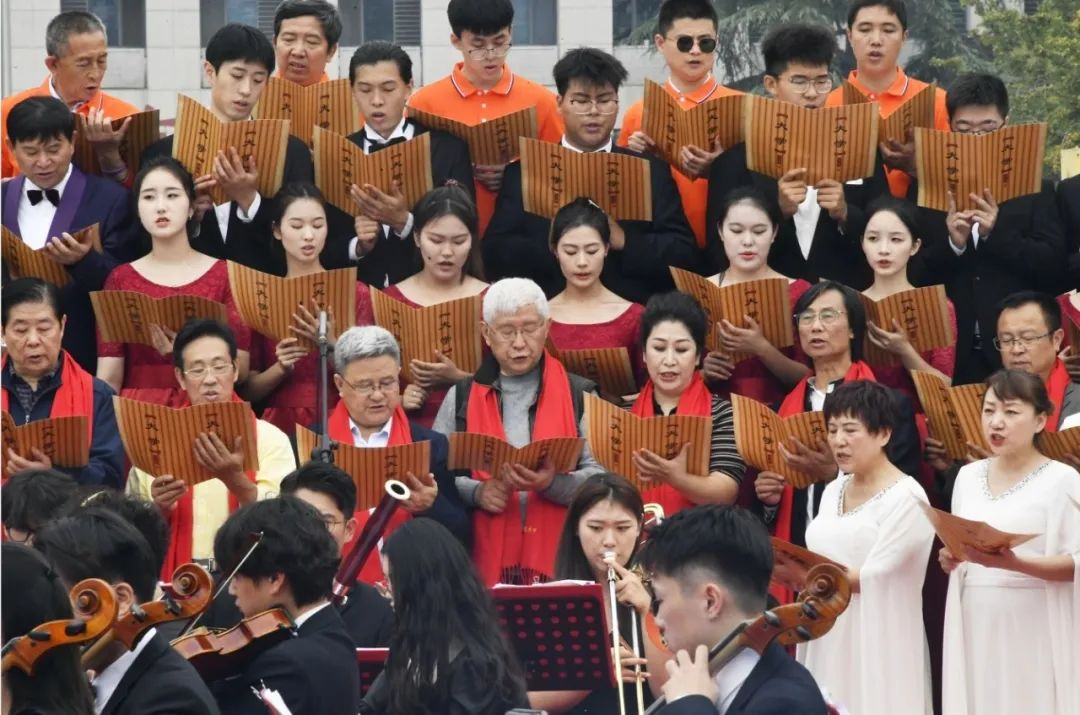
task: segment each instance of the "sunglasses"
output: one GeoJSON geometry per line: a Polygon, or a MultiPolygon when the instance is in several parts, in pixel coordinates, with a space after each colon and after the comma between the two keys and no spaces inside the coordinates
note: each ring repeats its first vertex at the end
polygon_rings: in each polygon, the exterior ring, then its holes
{"type": "Polygon", "coordinates": [[[696,43],[703,53],[711,53],[717,48],[717,39],[713,37],[705,37],[697,38],[687,35],[681,35],[675,39],[676,48],[683,53],[689,53],[696,43]]]}

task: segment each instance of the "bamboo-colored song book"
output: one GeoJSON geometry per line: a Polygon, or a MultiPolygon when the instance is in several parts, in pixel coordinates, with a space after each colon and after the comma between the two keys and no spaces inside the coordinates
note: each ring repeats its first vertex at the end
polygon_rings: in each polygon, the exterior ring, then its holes
{"type": "Polygon", "coordinates": [[[1061,150],[1060,160],[1061,168],[1061,180],[1071,178],[1080,174],[1080,146],[1061,150]]]}
{"type": "Polygon", "coordinates": [[[72,416],[48,418],[30,422],[18,427],[9,413],[5,412],[2,415],[2,439],[4,447],[3,459],[7,461],[9,449],[23,459],[34,460],[33,449],[37,449],[50,459],[54,466],[66,468],[77,468],[85,466],[89,460],[90,441],[87,416],[72,416]]]}
{"type": "Polygon", "coordinates": [[[565,148],[558,144],[530,139],[521,139],[521,162],[523,207],[528,212],[552,219],[561,207],[579,197],[586,197],[597,203],[612,219],[650,221],[652,217],[651,167],[648,160],[635,156],[610,152],[583,153],[565,148]]]}
{"type": "Polygon", "coordinates": [[[281,77],[270,77],[252,115],[258,119],[289,120],[291,133],[311,146],[313,141],[313,128],[317,127],[345,136],[361,130],[361,117],[359,109],[353,99],[349,78],[320,82],[306,87],[281,77]]]}
{"type": "Polygon", "coordinates": [[[401,349],[402,365],[408,368],[412,361],[433,362],[435,350],[450,358],[459,369],[471,373],[479,368],[482,355],[480,336],[482,297],[477,295],[418,308],[407,305],[372,287],[371,296],[375,322],[393,334],[401,349]]]}
{"type": "Polygon", "coordinates": [[[781,443],[790,448],[789,440],[796,439],[808,447],[816,450],[828,437],[823,413],[816,411],[799,413],[785,418],[780,416],[764,404],[749,398],[732,394],[731,399],[734,415],[736,447],[748,465],[763,471],[770,471],[784,476],[793,487],[804,488],[819,480],[790,466],[784,459],[778,448],[781,443]]]}
{"type": "Polygon", "coordinates": [[[710,99],[686,110],[660,85],[646,78],[644,97],[642,129],[655,143],[657,154],[667,162],[682,171],[679,156],[683,147],[692,145],[710,152],[714,150],[714,142],[718,140],[724,150],[744,141],[743,118],[745,95],[727,96],[710,99]]]}
{"type": "MultiPolygon", "coordinates": [[[[161,138],[160,123],[160,110],[152,109],[110,121],[114,131],[119,129],[126,120],[131,120],[119,148],[120,155],[126,165],[130,176],[138,172],[142,155],[146,148],[161,138]]],[[[85,173],[97,176],[102,176],[101,168],[92,144],[82,139],[86,135],[87,120],[83,115],[75,113],[76,130],[74,144],[73,162],[85,173]]]]}
{"type": "Polygon", "coordinates": [[[774,554],[774,567],[772,580],[793,588],[798,591],[804,589],[808,571],[815,566],[822,564],[830,564],[844,568],[843,565],[823,555],[776,537],[770,537],[774,554]]]}
{"type": "Polygon", "coordinates": [[[497,479],[504,465],[519,464],[531,470],[538,470],[546,459],[550,459],[556,473],[566,473],[576,469],[584,443],[582,438],[563,437],[538,440],[518,449],[501,439],[489,435],[474,433],[456,432],[449,435],[449,450],[448,467],[455,470],[464,469],[485,472],[497,479]]]}
{"type": "MultiPolygon", "coordinates": [[[[222,122],[197,101],[179,94],[172,154],[195,178],[212,173],[214,160],[218,152],[235,148],[243,161],[254,160],[257,171],[257,189],[263,197],[272,197],[282,185],[290,124],[287,120],[265,119],[231,122],[222,122]]],[[[209,192],[216,206],[228,201],[221,186],[216,184],[209,192]]]]}
{"type": "MultiPolygon", "coordinates": [[[[408,473],[420,478],[431,471],[430,461],[431,441],[422,441],[407,444],[378,448],[362,448],[338,442],[334,449],[334,464],[350,475],[357,487],[357,510],[367,510],[376,506],[385,494],[384,486],[387,480],[393,479],[403,481],[408,473]]],[[[318,444],[318,435],[298,423],[296,429],[298,453],[303,463],[318,444]]]]}
{"type": "MultiPolygon", "coordinates": [[[[678,290],[691,296],[703,307],[709,319],[707,341],[710,350],[722,351],[716,323],[725,319],[737,327],[747,327],[745,317],[749,316],[761,327],[764,337],[778,349],[794,345],[794,332],[788,280],[782,278],[766,279],[743,282],[721,288],[704,276],[678,268],[670,267],[671,274],[678,290]]],[[[751,356],[747,354],[735,354],[733,358],[736,362],[751,356]]]]}
{"type": "Polygon", "coordinates": [[[132,465],[153,476],[168,474],[182,480],[190,487],[217,476],[199,464],[195,456],[194,445],[200,434],[216,434],[229,449],[233,450],[237,437],[241,438],[244,471],[256,471],[259,467],[256,440],[255,418],[248,403],[236,401],[215,402],[179,409],[173,409],[160,404],[138,401],[114,396],[113,400],[118,426],[125,451],[132,465]]]}
{"type": "Polygon", "coordinates": [[[807,168],[805,181],[809,187],[824,179],[846,182],[874,175],[877,159],[879,115],[875,104],[858,104],[811,109],[759,96],[747,96],[744,118],[748,169],[778,179],[792,169],[807,168]]]}
{"type": "Polygon", "coordinates": [[[1062,462],[1065,457],[1080,458],[1080,427],[1073,427],[1068,429],[1054,432],[1045,429],[1039,439],[1039,448],[1046,456],[1062,462]]]}
{"type": "MultiPolygon", "coordinates": [[[[860,293],[860,297],[866,312],[866,318],[885,331],[895,332],[894,319],[903,328],[916,351],[920,353],[935,349],[947,347],[956,341],[949,319],[947,300],[943,284],[901,291],[877,302],[860,293]]],[[[871,365],[900,365],[899,355],[879,348],[867,337],[864,342],[864,359],[871,365]]]]}
{"type": "Polygon", "coordinates": [[[549,337],[547,348],[549,353],[563,364],[568,371],[589,379],[598,385],[601,393],[613,396],[622,396],[636,393],[638,389],[627,348],[621,347],[558,350],[549,337]]]}
{"type": "Polygon", "coordinates": [[[315,182],[330,203],[350,215],[356,214],[359,208],[349,192],[352,185],[370,184],[387,194],[392,193],[394,184],[398,184],[408,206],[414,206],[423,195],[433,188],[431,164],[430,133],[426,133],[366,156],[361,148],[345,137],[316,126],[314,130],[314,162],[315,182]]]}
{"type": "MultiPolygon", "coordinates": [[[[292,317],[301,303],[310,310],[311,303],[333,311],[334,329],[339,334],[355,324],[356,306],[356,271],[350,267],[290,278],[284,278],[261,272],[230,260],[228,267],[231,294],[243,321],[254,330],[277,341],[298,336],[289,329],[293,324],[292,317]]],[[[306,338],[299,338],[301,345],[314,350],[318,345],[306,338]]]]}
{"type": "Polygon", "coordinates": [[[595,395],[585,394],[585,411],[588,442],[597,461],[608,470],[625,476],[641,491],[658,485],[651,483],[642,483],[632,459],[633,452],[645,448],[664,459],[674,459],[688,442],[690,446],[687,457],[687,470],[689,474],[708,475],[712,424],[711,417],[676,415],[641,418],[595,395]]]}
{"type": "Polygon", "coordinates": [[[976,208],[969,194],[982,197],[985,189],[989,190],[995,202],[999,205],[1013,198],[1040,192],[1042,184],[1043,160],[1047,131],[1046,123],[1007,126],[996,131],[980,135],[938,131],[919,127],[915,131],[916,162],[918,174],[918,206],[948,212],[948,191],[954,195],[958,211],[976,208]]]}
{"type": "Polygon", "coordinates": [[[927,418],[930,434],[943,443],[947,455],[952,459],[964,459],[969,451],[968,443],[987,449],[989,447],[983,434],[981,422],[981,408],[986,385],[976,384],[948,387],[936,374],[915,370],[910,373],[927,418]]]}
{"type": "MultiPolygon", "coordinates": [[[[934,112],[937,87],[936,83],[932,83],[917,92],[888,114],[883,114],[879,123],[879,139],[882,143],[890,139],[903,143],[916,127],[933,128],[935,124],[934,112]]],[[[848,81],[844,81],[843,86],[844,104],[854,104],[869,103],[873,101],[848,81]]]]}
{"type": "Polygon", "coordinates": [[[150,331],[150,325],[157,325],[176,332],[191,319],[211,319],[228,323],[227,305],[198,296],[179,294],[155,299],[143,293],[132,291],[98,291],[89,293],[101,339],[106,342],[133,343],[154,346],[150,331]]]}
{"type": "Polygon", "coordinates": [[[520,138],[536,138],[538,133],[535,107],[529,107],[472,125],[457,121],[441,115],[426,112],[410,106],[407,110],[408,116],[429,129],[435,129],[449,133],[463,140],[468,145],[471,160],[475,165],[503,165],[520,157],[520,138]]]}
{"type": "Polygon", "coordinates": [[[989,553],[995,553],[1014,548],[1035,538],[1038,534],[1017,534],[1000,531],[986,523],[963,518],[935,508],[916,498],[917,503],[929,520],[935,532],[954,557],[960,560],[968,560],[968,549],[989,553]]]}
{"type": "MultiPolygon", "coordinates": [[[[32,249],[26,244],[16,234],[5,227],[0,227],[0,252],[5,267],[12,278],[35,277],[60,287],[70,284],[71,278],[65,267],[50,258],[44,249],[32,249]]],[[[103,252],[100,236],[99,225],[95,223],[71,234],[78,242],[84,244],[89,242],[97,253],[103,252]]]]}

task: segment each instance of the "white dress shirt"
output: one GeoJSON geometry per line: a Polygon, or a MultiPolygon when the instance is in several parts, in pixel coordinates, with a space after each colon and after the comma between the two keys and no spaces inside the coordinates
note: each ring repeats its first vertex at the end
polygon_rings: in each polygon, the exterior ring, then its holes
{"type": "Polygon", "coordinates": [[[328,601],[296,617],[293,621],[295,628],[298,629],[308,620],[317,613],[331,605],[332,604],[328,601]]]}
{"type": "MultiPolygon", "coordinates": [[[[214,210],[223,243],[227,238],[229,219],[233,202],[227,201],[219,205],[215,205],[214,210]]],[[[237,217],[243,223],[250,223],[257,214],[261,205],[261,195],[256,191],[256,196],[249,208],[246,212],[238,206],[237,209],[237,217]]]]}
{"type": "Polygon", "coordinates": [[[100,673],[93,681],[95,696],[95,713],[99,715],[103,712],[109,700],[114,693],[119,683],[149,642],[156,635],[156,628],[150,628],[139,641],[133,650],[124,653],[100,673]]]}
{"type": "Polygon", "coordinates": [[[713,677],[719,692],[718,709],[719,715],[724,715],[737,696],[741,687],[756,666],[760,659],[759,653],[751,649],[745,647],[713,677]]]}
{"type": "Polygon", "coordinates": [[[354,446],[364,448],[380,448],[388,445],[393,418],[392,416],[381,428],[365,440],[361,433],[360,427],[350,418],[350,428],[353,438],[353,442],[354,446]]]}
{"type": "MultiPolygon", "coordinates": [[[[370,155],[375,145],[382,146],[397,138],[402,138],[407,141],[413,139],[415,134],[415,126],[409,122],[403,117],[388,138],[383,138],[377,133],[368,131],[366,124],[363,129],[362,149],[366,155],[370,155]]],[[[413,214],[409,212],[404,228],[401,233],[397,235],[399,239],[403,240],[411,234],[414,222],[413,214]]],[[[354,261],[360,261],[364,256],[357,254],[358,237],[354,236],[350,241],[348,255],[354,261]]],[[[382,224],[383,235],[385,239],[395,234],[389,225],[382,224]]]]}
{"type": "MultiPolygon", "coordinates": [[[[18,213],[18,223],[22,241],[32,249],[37,250],[43,247],[50,238],[49,231],[57,209],[44,195],[38,205],[32,205],[29,199],[28,192],[32,190],[42,190],[28,176],[24,182],[23,192],[20,198],[18,213]]],[[[72,174],[72,165],[69,165],[67,172],[58,184],[52,188],[56,189],[62,199],[65,188],[72,174]]]]}
{"type": "Polygon", "coordinates": [[[817,188],[807,185],[807,194],[804,200],[799,205],[793,217],[795,225],[799,247],[804,259],[808,259],[816,229],[822,210],[817,200],[817,188]]]}
{"type": "Polygon", "coordinates": [[[560,143],[563,147],[579,153],[588,153],[611,152],[613,147],[613,139],[609,137],[609,139],[605,145],[597,149],[590,152],[587,152],[575,146],[568,141],[564,135],[560,143]]]}

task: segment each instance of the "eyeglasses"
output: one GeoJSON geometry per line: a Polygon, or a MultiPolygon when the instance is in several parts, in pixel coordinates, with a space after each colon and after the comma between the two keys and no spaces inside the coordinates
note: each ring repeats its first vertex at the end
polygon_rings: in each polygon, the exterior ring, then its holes
{"type": "Polygon", "coordinates": [[[594,107],[599,115],[612,115],[618,111],[619,102],[618,98],[590,99],[572,98],[569,101],[569,105],[572,112],[577,115],[586,115],[590,113],[594,107]]]}
{"type": "Polygon", "coordinates": [[[204,380],[208,375],[212,374],[216,377],[222,377],[234,370],[234,364],[230,362],[213,363],[209,366],[199,365],[183,371],[184,375],[195,380],[204,380]]]}
{"type": "Polygon", "coordinates": [[[787,82],[794,88],[796,92],[803,95],[807,93],[811,86],[820,94],[828,93],[833,88],[833,80],[831,76],[820,77],[812,79],[800,76],[787,78],[787,82]]]}
{"type": "MultiPolygon", "coordinates": [[[[705,36],[696,38],[688,35],[681,35],[674,39],[676,47],[681,53],[689,53],[696,43],[703,53],[711,53],[716,49],[718,42],[717,37],[705,36]]],[[[669,40],[673,38],[664,38],[669,40]]]]}
{"type": "Polygon", "coordinates": [[[535,338],[540,333],[544,326],[543,322],[524,325],[520,328],[516,328],[511,326],[504,326],[497,328],[491,328],[494,334],[501,340],[505,342],[509,342],[520,336],[527,339],[535,338]]]}
{"type": "Polygon", "coordinates": [[[391,394],[399,391],[400,385],[397,378],[387,378],[376,383],[369,381],[354,384],[347,382],[343,382],[347,387],[355,393],[362,396],[369,395],[377,391],[386,394],[391,394]]]}
{"type": "Polygon", "coordinates": [[[1018,345],[1022,346],[1025,350],[1029,350],[1036,343],[1040,340],[1051,336],[1052,332],[1048,332],[1037,336],[1023,336],[1001,340],[996,337],[992,340],[994,346],[998,351],[1002,352],[1013,349],[1018,345]]]}
{"type": "Polygon", "coordinates": [[[507,43],[501,45],[491,46],[480,48],[473,48],[466,50],[466,54],[473,60],[480,60],[488,57],[501,58],[506,57],[512,47],[512,43],[507,43]]]}
{"type": "Polygon", "coordinates": [[[976,124],[972,124],[965,121],[958,122],[953,126],[953,130],[958,133],[977,134],[984,134],[999,130],[1004,126],[1004,122],[999,122],[995,120],[990,120],[976,124]]]}
{"type": "Polygon", "coordinates": [[[811,326],[817,319],[825,326],[833,325],[845,311],[827,308],[817,312],[811,311],[805,311],[794,316],[799,325],[804,326],[811,326]]]}
{"type": "Polygon", "coordinates": [[[321,521],[325,524],[328,529],[331,529],[341,524],[345,523],[345,519],[339,519],[329,514],[320,514],[321,521]]]}

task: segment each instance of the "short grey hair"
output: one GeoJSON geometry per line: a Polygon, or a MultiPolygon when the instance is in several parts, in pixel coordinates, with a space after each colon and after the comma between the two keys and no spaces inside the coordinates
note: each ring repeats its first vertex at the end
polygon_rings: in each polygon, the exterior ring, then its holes
{"type": "Polygon", "coordinates": [[[526,307],[534,306],[542,319],[547,320],[550,315],[550,308],[544,292],[534,281],[524,278],[505,278],[491,285],[484,296],[482,313],[484,322],[490,325],[499,315],[511,315],[526,307]]]}
{"type": "Polygon", "coordinates": [[[65,50],[70,36],[76,34],[83,34],[100,33],[107,36],[106,27],[100,18],[92,13],[84,11],[71,11],[60,13],[49,22],[46,32],[46,51],[48,56],[60,57],[65,50]]]}
{"type": "Polygon", "coordinates": [[[388,330],[376,325],[371,325],[350,328],[340,335],[337,340],[334,351],[335,370],[341,375],[348,365],[356,360],[389,356],[400,366],[400,349],[396,339],[388,330]]]}

